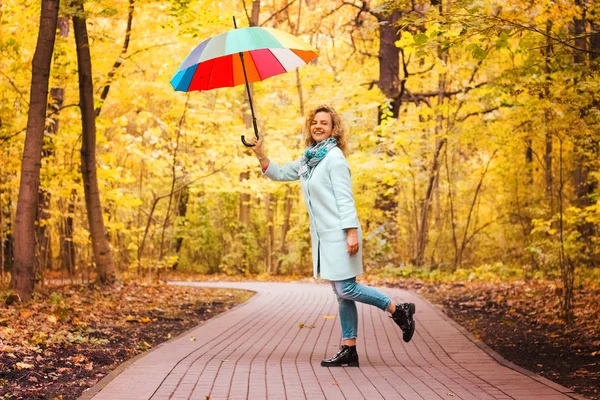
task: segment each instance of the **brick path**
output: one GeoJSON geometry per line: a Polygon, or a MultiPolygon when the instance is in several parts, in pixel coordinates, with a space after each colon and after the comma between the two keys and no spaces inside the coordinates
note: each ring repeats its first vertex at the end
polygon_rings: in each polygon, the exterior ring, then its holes
{"type": "Polygon", "coordinates": [[[511,364],[478,341],[425,300],[412,293],[396,289],[381,289],[399,301],[417,303],[417,331],[408,345],[401,340],[401,330],[379,309],[359,304],[360,317],[358,347],[361,368],[324,368],[320,366],[321,359],[334,355],[339,345],[341,330],[337,316],[337,303],[329,285],[284,283],[196,283],[201,286],[248,289],[258,292],[248,302],[210,320],[179,337],[156,347],[151,351],[124,364],[83,395],[83,399],[250,399],[530,399],[540,400],[583,398],[560,386],[511,364]]]}

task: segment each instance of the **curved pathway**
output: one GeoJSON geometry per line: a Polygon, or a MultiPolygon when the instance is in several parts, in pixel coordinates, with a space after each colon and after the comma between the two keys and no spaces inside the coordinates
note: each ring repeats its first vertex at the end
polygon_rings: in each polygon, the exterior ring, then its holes
{"type": "Polygon", "coordinates": [[[122,365],[84,394],[81,399],[252,399],[533,399],[537,400],[566,399],[584,399],[569,390],[516,366],[500,357],[418,295],[398,289],[380,289],[398,301],[417,303],[417,331],[408,345],[401,340],[401,330],[378,308],[358,304],[360,320],[358,346],[361,368],[324,368],[319,365],[321,360],[334,354],[339,346],[341,331],[337,317],[337,303],[329,284],[269,283],[238,282],[206,283],[172,283],[174,284],[245,289],[258,292],[249,301],[200,325],[189,331],[122,365]]]}

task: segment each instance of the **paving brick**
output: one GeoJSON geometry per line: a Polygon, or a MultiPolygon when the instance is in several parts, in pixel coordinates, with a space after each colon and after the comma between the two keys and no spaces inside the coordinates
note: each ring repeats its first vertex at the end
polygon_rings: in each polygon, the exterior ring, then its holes
{"type": "Polygon", "coordinates": [[[369,399],[404,400],[443,399],[522,399],[553,400],[579,398],[567,389],[512,365],[480,344],[428,302],[413,293],[397,289],[381,289],[397,301],[417,303],[417,332],[409,344],[402,342],[400,330],[382,310],[359,304],[359,336],[357,342],[361,368],[322,368],[319,361],[336,353],[340,343],[341,330],[337,314],[337,302],[329,284],[268,283],[238,282],[233,283],[197,283],[198,286],[238,288],[256,291],[256,295],[248,302],[208,321],[177,338],[161,345],[117,371],[84,394],[83,399],[204,399],[209,395],[211,400],[224,399],[369,399]]]}

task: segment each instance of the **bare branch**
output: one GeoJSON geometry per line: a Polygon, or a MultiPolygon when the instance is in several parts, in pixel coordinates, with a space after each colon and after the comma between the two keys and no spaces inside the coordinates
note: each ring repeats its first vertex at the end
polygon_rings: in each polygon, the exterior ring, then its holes
{"type": "MultiPolygon", "coordinates": [[[[7,135],[9,136],[0,137],[0,145],[1,145],[18,135],[26,130],[26,128],[24,128],[14,133],[7,135]]],[[[66,108],[73,107],[79,107],[79,104],[71,104],[56,109],[49,113],[46,118],[47,118],[56,114],[62,110],[66,108]]]]}
{"type": "Polygon", "coordinates": [[[242,0],[243,8],[247,18],[249,25],[251,21],[251,17],[248,13],[246,4],[245,0],[242,0]]]}
{"type": "Polygon", "coordinates": [[[19,89],[10,77],[5,74],[1,71],[0,70],[0,74],[8,80],[8,81],[21,98],[29,108],[29,104],[25,96],[19,89]]]}
{"type": "Polygon", "coordinates": [[[129,0],[128,14],[127,25],[126,27],[124,43],[120,53],[108,74],[108,78],[103,89],[100,97],[98,106],[96,107],[95,112],[96,117],[100,114],[103,104],[107,97],[113,81],[114,76],[125,60],[124,57],[127,52],[129,46],[132,26],[133,16],[135,5],[134,0],[129,0]]]}
{"type": "Polygon", "coordinates": [[[505,216],[503,215],[501,215],[496,218],[490,221],[489,221],[475,230],[467,239],[465,245],[466,245],[481,231],[492,224],[501,219],[505,216]]]}
{"type": "Polygon", "coordinates": [[[4,145],[3,144],[26,130],[26,128],[24,128],[19,131],[4,137],[0,138],[0,145],[4,145]]]}
{"type": "MultiPolygon", "coordinates": [[[[449,97],[454,96],[458,94],[462,94],[467,93],[472,90],[483,86],[491,82],[485,81],[487,82],[482,82],[475,85],[467,87],[452,91],[447,91],[443,92],[443,97],[449,97]]],[[[413,93],[414,98],[429,97],[436,97],[440,94],[439,91],[434,91],[430,92],[413,93]]]]}
{"type": "MultiPolygon", "coordinates": [[[[468,242],[467,238],[468,239],[467,235],[473,211],[485,177],[488,171],[490,165],[492,161],[498,150],[496,149],[492,154],[489,159],[482,174],[474,194],[470,209],[468,215],[463,236],[462,244],[459,253],[457,261],[457,265],[461,264],[463,254],[468,242]]],[[[476,231],[471,237],[477,232],[476,231]]]]}
{"type": "Polygon", "coordinates": [[[481,111],[470,113],[460,118],[456,119],[458,122],[462,122],[466,120],[468,118],[472,116],[479,115],[487,114],[499,109],[502,107],[512,107],[512,105],[506,105],[502,106],[498,106],[488,109],[481,111]]]}
{"type": "Polygon", "coordinates": [[[149,50],[154,48],[159,47],[177,44],[177,42],[168,42],[166,43],[156,44],[136,51],[125,57],[122,59],[127,60],[138,54],[149,50]]]}
{"type": "Polygon", "coordinates": [[[412,75],[419,75],[424,74],[430,71],[434,68],[436,64],[434,62],[430,67],[425,69],[421,71],[410,73],[412,75]]]}
{"type": "Polygon", "coordinates": [[[262,23],[258,26],[265,26],[265,24],[277,15],[286,10],[297,0],[292,0],[285,6],[279,10],[274,13],[262,23]]]}

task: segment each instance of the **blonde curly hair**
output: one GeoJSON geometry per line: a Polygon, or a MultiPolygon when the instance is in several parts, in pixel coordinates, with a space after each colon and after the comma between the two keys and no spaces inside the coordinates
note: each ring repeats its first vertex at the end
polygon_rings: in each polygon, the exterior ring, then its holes
{"type": "Polygon", "coordinates": [[[333,107],[324,104],[318,106],[309,112],[306,117],[304,129],[304,140],[306,147],[308,147],[316,144],[315,140],[312,138],[310,130],[311,124],[316,114],[320,112],[326,112],[331,116],[332,122],[332,137],[336,139],[338,148],[342,151],[344,155],[347,155],[348,143],[347,133],[340,116],[333,107]]]}

